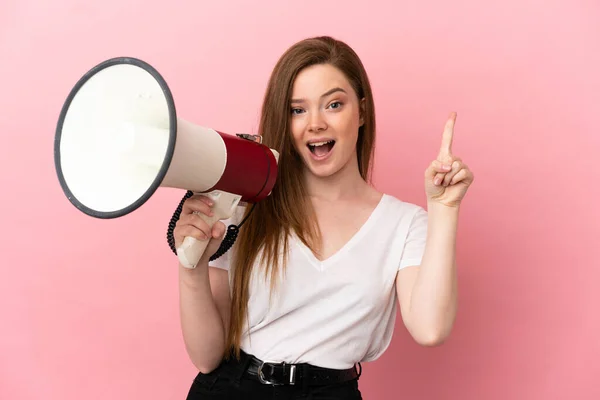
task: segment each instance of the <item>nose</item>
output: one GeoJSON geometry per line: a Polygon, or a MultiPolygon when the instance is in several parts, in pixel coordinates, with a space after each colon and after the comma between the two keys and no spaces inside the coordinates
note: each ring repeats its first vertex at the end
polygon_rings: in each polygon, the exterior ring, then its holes
{"type": "Polygon", "coordinates": [[[310,132],[314,132],[313,133],[322,131],[327,129],[327,125],[319,111],[311,113],[310,119],[308,128],[310,132]]]}

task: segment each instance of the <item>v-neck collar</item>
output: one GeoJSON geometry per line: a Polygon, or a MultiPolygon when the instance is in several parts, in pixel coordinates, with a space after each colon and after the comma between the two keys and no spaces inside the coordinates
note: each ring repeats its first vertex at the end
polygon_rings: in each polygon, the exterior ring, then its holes
{"type": "Polygon", "coordinates": [[[315,268],[320,271],[324,271],[347,253],[369,230],[383,211],[388,196],[384,193],[375,207],[367,219],[359,229],[342,247],[329,257],[323,260],[319,260],[307,246],[298,238],[296,234],[292,234],[293,240],[315,268]]]}

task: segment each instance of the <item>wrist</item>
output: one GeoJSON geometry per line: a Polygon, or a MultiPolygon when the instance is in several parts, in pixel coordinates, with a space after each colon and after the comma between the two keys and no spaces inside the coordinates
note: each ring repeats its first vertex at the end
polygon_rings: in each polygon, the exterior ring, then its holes
{"type": "Polygon", "coordinates": [[[191,288],[196,288],[203,287],[208,280],[208,264],[201,261],[195,268],[191,269],[185,267],[180,263],[178,264],[179,272],[180,279],[183,284],[191,288]]]}
{"type": "Polygon", "coordinates": [[[453,205],[449,205],[432,200],[427,200],[427,209],[429,213],[434,212],[452,214],[458,214],[460,210],[460,204],[453,205]]]}
{"type": "Polygon", "coordinates": [[[459,213],[460,209],[459,206],[449,206],[445,204],[436,202],[430,202],[427,204],[427,208],[429,223],[429,227],[432,232],[445,232],[444,234],[456,233],[459,217],[459,213]]]}

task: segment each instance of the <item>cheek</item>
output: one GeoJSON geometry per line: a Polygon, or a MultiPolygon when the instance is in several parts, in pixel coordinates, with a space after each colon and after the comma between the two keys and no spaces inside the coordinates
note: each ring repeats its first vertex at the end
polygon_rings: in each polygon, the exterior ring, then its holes
{"type": "Polygon", "coordinates": [[[297,150],[298,150],[300,145],[302,145],[304,140],[303,135],[304,131],[302,121],[301,123],[300,118],[292,118],[290,122],[290,127],[292,139],[297,150]]]}
{"type": "Polygon", "coordinates": [[[338,119],[337,117],[335,122],[336,130],[341,133],[345,141],[348,145],[352,145],[357,139],[358,135],[359,124],[358,117],[352,113],[345,115],[340,115],[338,119]]]}

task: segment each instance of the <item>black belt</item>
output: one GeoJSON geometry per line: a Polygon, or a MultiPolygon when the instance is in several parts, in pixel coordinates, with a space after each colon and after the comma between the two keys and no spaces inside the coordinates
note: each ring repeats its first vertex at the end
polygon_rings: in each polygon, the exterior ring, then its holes
{"type": "Polygon", "coordinates": [[[261,383],[271,385],[295,385],[306,384],[310,386],[318,386],[346,382],[358,378],[363,370],[359,362],[360,372],[354,367],[343,370],[323,368],[307,364],[293,364],[264,362],[251,355],[251,359],[246,370],[246,374],[253,378],[258,379],[261,383]]]}

